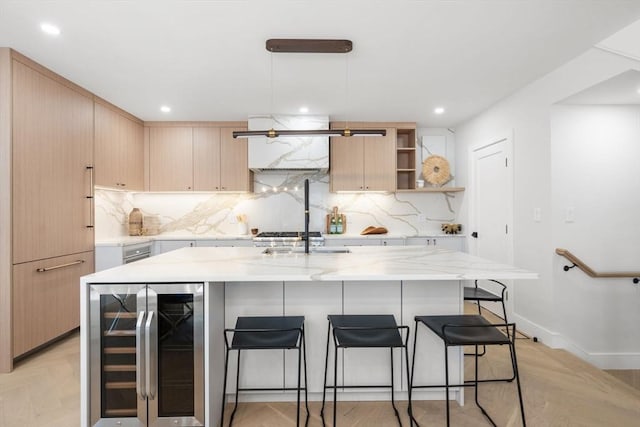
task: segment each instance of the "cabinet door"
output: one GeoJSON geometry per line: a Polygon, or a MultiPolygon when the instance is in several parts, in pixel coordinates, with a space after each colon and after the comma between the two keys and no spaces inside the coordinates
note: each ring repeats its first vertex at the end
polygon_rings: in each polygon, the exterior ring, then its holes
{"type": "Polygon", "coordinates": [[[120,162],[124,155],[122,151],[124,147],[119,138],[119,127],[118,114],[103,105],[96,103],[95,106],[95,184],[98,185],[118,188],[122,188],[122,179],[121,172],[122,166],[120,162]]]}
{"type": "Polygon", "coordinates": [[[92,199],[87,198],[91,193],[91,171],[86,168],[93,163],[93,100],[14,60],[13,65],[13,183],[13,264],[18,263],[93,250],[93,229],[86,227],[93,224],[92,211],[92,199]]]}
{"type": "Polygon", "coordinates": [[[122,146],[120,152],[124,154],[121,160],[123,167],[122,173],[124,188],[131,190],[144,190],[144,129],[143,125],[123,116],[119,116],[122,146]]]}
{"type": "Polygon", "coordinates": [[[252,182],[251,173],[248,167],[248,139],[234,139],[232,135],[233,131],[243,131],[247,128],[221,128],[221,159],[220,170],[221,190],[228,191],[250,191],[252,182]]]}
{"type": "Polygon", "coordinates": [[[396,187],[396,175],[395,170],[396,166],[395,135],[395,129],[388,128],[384,137],[375,136],[363,137],[364,141],[364,186],[365,190],[378,191],[395,191],[396,187]]]}
{"type": "Polygon", "coordinates": [[[144,162],[144,153],[143,126],[99,103],[95,103],[95,184],[121,189],[143,190],[144,162]]]}
{"type": "Polygon", "coordinates": [[[199,191],[220,191],[220,129],[213,127],[207,127],[205,128],[193,128],[193,156],[194,178],[194,190],[199,191]]]}
{"type": "Polygon", "coordinates": [[[355,191],[364,190],[364,183],[363,179],[364,171],[364,158],[363,137],[332,137],[330,148],[330,173],[331,191],[335,192],[340,191],[355,191]]]}
{"type": "Polygon", "coordinates": [[[78,254],[25,263],[13,266],[13,336],[14,358],[43,344],[79,326],[80,308],[80,277],[94,272],[93,251],[78,254]]]}
{"type": "Polygon", "coordinates": [[[178,191],[193,190],[193,166],[192,127],[150,127],[150,190],[155,191],[178,191]]]}

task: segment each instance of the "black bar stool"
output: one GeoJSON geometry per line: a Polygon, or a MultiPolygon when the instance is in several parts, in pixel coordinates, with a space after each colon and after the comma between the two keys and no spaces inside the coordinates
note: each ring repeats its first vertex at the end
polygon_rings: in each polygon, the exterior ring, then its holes
{"type": "Polygon", "coordinates": [[[231,426],[237,409],[239,391],[297,390],[297,404],[296,425],[300,426],[300,391],[305,390],[305,405],[307,414],[305,424],[308,424],[309,414],[307,395],[307,383],[306,350],[304,330],[304,316],[268,316],[264,317],[238,317],[235,329],[225,329],[224,334],[226,350],[222,407],[220,425],[223,425],[226,396],[226,390],[228,363],[230,350],[237,350],[237,365],[235,403],[228,425],[231,426]],[[271,350],[280,349],[286,350],[293,349],[298,349],[298,380],[296,388],[287,387],[277,388],[239,388],[240,368],[240,354],[242,350],[271,350]],[[301,387],[301,371],[304,367],[304,387],[301,387]],[[230,346],[228,339],[228,333],[233,333],[233,338],[230,346]]]}
{"type": "MultiPolygon", "coordinates": [[[[393,348],[404,348],[407,373],[409,379],[409,371],[407,345],[409,330],[408,326],[398,326],[393,315],[328,315],[328,321],[327,342],[325,364],[323,396],[321,415],[323,425],[325,424],[324,411],[327,389],[333,389],[333,425],[336,426],[337,420],[337,388],[391,388],[392,406],[399,423],[402,427],[399,413],[395,405],[393,386],[394,375],[393,364],[393,348]],[[391,385],[349,385],[337,386],[337,358],[338,348],[389,348],[391,360],[391,385]],[[327,386],[327,378],[330,332],[333,331],[334,351],[334,379],[333,386],[327,386]],[[403,341],[401,330],[407,331],[403,341]]],[[[409,414],[411,410],[409,405],[409,414]]]]}
{"type": "MultiPolygon", "coordinates": [[[[410,382],[410,389],[419,388],[439,388],[443,385],[413,385],[413,378],[416,368],[415,355],[419,323],[427,327],[443,340],[445,352],[445,385],[446,414],[447,426],[450,426],[449,392],[450,387],[475,387],[475,403],[493,426],[497,426],[494,421],[480,404],[478,398],[478,384],[483,381],[478,380],[478,346],[503,345],[509,345],[517,388],[523,426],[526,426],[524,410],[515,349],[515,324],[491,324],[483,317],[479,315],[443,315],[438,316],[415,316],[416,324],[412,360],[412,370],[410,382]],[[475,374],[474,381],[450,386],[449,381],[448,355],[449,347],[458,346],[470,346],[475,346],[475,374]],[[502,333],[503,327],[513,332],[502,333]]],[[[411,401],[411,392],[408,397],[411,401]]],[[[508,382],[508,379],[502,380],[508,382]]]]}
{"type": "MultiPolygon", "coordinates": [[[[493,279],[487,279],[486,281],[494,283],[500,286],[500,289],[497,294],[485,288],[478,286],[478,280],[474,280],[474,286],[464,287],[464,292],[463,297],[465,301],[473,301],[477,304],[478,310],[478,314],[482,316],[482,309],[481,302],[497,302],[501,303],[502,307],[504,323],[508,323],[505,302],[505,295],[507,288],[505,284],[493,279]]],[[[515,380],[515,369],[510,377],[505,379],[499,379],[481,380],[478,382],[510,381],[515,380]]],[[[477,356],[484,356],[486,350],[486,346],[482,346],[482,350],[477,356]]],[[[465,353],[465,356],[474,356],[476,353],[465,353]]],[[[514,363],[512,355],[512,364],[514,363]]],[[[506,332],[509,333],[508,327],[506,332]]]]}

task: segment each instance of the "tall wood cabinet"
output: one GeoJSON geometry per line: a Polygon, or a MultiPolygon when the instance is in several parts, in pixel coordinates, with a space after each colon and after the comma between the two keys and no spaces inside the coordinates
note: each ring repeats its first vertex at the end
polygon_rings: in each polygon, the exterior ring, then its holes
{"type": "Polygon", "coordinates": [[[79,326],[79,277],[93,271],[93,181],[94,99],[92,94],[14,51],[2,47],[0,51],[0,168],[3,172],[1,187],[0,232],[0,372],[11,371],[14,358],[30,351],[79,326]]]}
{"type": "MultiPolygon", "coordinates": [[[[359,124],[354,122],[350,127],[369,128],[386,128],[386,136],[370,136],[332,137],[330,147],[330,175],[331,191],[386,191],[393,192],[396,188],[396,162],[395,129],[384,126],[378,126],[374,123],[359,124]]],[[[334,123],[331,127],[342,128],[344,124],[334,123]]]]}
{"type": "Polygon", "coordinates": [[[247,128],[225,126],[225,122],[202,122],[195,124],[177,122],[172,124],[164,123],[149,123],[149,190],[154,191],[252,191],[252,175],[248,168],[248,145],[246,140],[232,139],[232,131],[244,130],[247,128]]]}
{"type": "Polygon", "coordinates": [[[92,176],[93,156],[93,101],[91,97],[70,88],[24,63],[13,60],[13,126],[12,130],[13,146],[13,264],[93,250],[92,176]]]}
{"type": "Polygon", "coordinates": [[[95,181],[96,185],[128,190],[144,190],[144,129],[143,122],[111,105],[105,101],[97,100],[95,104],[95,181]]]}

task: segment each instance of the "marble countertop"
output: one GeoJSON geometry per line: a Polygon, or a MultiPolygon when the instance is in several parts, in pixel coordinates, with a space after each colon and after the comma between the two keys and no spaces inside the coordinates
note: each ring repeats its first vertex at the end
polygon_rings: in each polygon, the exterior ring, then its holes
{"type": "MultiPolygon", "coordinates": [[[[148,236],[123,236],[108,238],[96,239],[95,246],[125,246],[140,243],[151,242],[155,240],[250,240],[254,237],[251,235],[207,235],[163,234],[148,236]]],[[[417,238],[423,238],[466,237],[463,235],[437,234],[415,235],[393,234],[388,233],[386,234],[370,235],[350,234],[322,234],[326,240],[353,239],[394,239],[417,238]]]]}
{"type": "Polygon", "coordinates": [[[253,281],[348,281],[367,280],[371,281],[394,280],[457,280],[480,279],[534,279],[538,277],[537,273],[469,255],[465,253],[442,249],[433,249],[421,246],[366,246],[362,247],[348,247],[351,253],[281,254],[269,255],[263,254],[264,248],[249,247],[215,248],[183,248],[83,277],[82,283],[133,283],[222,281],[226,282],[253,281]]]}

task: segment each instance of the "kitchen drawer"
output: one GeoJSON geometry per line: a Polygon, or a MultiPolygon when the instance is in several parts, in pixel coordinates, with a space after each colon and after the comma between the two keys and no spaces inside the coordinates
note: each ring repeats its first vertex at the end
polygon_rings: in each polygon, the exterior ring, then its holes
{"type": "Polygon", "coordinates": [[[196,245],[195,240],[154,240],[152,247],[152,255],[156,255],[175,250],[186,247],[195,247],[196,245]]]}
{"type": "Polygon", "coordinates": [[[94,252],[90,251],[77,254],[13,265],[13,339],[14,357],[21,355],[79,326],[80,294],[80,277],[92,273],[94,269],[94,252]]]}

